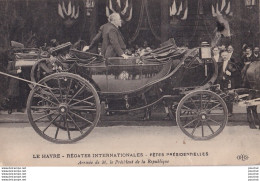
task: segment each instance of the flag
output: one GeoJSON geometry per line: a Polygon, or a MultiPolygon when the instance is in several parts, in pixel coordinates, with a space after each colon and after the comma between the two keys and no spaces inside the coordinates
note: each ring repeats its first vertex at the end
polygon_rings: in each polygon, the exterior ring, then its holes
{"type": "Polygon", "coordinates": [[[106,16],[108,17],[110,14],[115,12],[120,14],[121,18],[125,21],[130,21],[132,17],[132,10],[133,12],[132,4],[132,0],[107,0],[106,5],[106,16]]]}
{"type": "Polygon", "coordinates": [[[170,6],[170,16],[173,17],[173,16],[181,20],[186,20],[188,15],[188,0],[173,0],[170,6]]]}
{"type": "Polygon", "coordinates": [[[215,17],[218,15],[223,15],[232,16],[233,14],[231,7],[232,7],[232,0],[212,0],[211,6],[212,10],[212,16],[215,17]]]}

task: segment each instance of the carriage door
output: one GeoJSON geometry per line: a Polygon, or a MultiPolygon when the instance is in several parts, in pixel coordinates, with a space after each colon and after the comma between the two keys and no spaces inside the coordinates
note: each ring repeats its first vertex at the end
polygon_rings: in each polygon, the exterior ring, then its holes
{"type": "Polygon", "coordinates": [[[137,64],[136,65],[136,60],[134,58],[126,59],[121,58],[117,57],[107,58],[107,74],[108,88],[108,92],[119,93],[126,92],[140,88],[143,84],[142,79],[142,66],[137,64]]]}

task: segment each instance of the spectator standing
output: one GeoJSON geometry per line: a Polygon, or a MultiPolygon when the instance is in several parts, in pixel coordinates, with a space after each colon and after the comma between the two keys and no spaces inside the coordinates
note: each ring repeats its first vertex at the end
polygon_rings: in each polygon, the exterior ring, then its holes
{"type": "Polygon", "coordinates": [[[223,61],[220,55],[220,51],[218,47],[214,46],[216,47],[213,47],[212,51],[213,55],[213,59],[218,63],[218,62],[222,62],[223,61]]]}
{"type": "Polygon", "coordinates": [[[212,53],[213,56],[212,57],[215,62],[217,63],[218,67],[218,76],[216,82],[217,84],[221,84],[220,83],[222,79],[221,76],[222,68],[223,60],[221,56],[220,57],[220,52],[219,47],[215,46],[214,48],[213,46],[212,53]]]}
{"type": "MultiPolygon", "coordinates": [[[[238,83],[236,81],[238,80],[236,79],[239,75],[240,77],[240,72],[236,65],[234,61],[234,59],[230,59],[227,51],[223,51],[221,54],[222,60],[223,58],[223,63],[221,64],[220,65],[219,79],[220,87],[223,91],[236,88],[238,83]]],[[[228,99],[227,104],[229,115],[230,116],[232,116],[233,112],[233,105],[228,99]]]]}
{"type": "Polygon", "coordinates": [[[260,59],[259,51],[259,47],[255,47],[253,53],[253,58],[254,60],[252,61],[259,61],[260,59]]]}
{"type": "MultiPolygon", "coordinates": [[[[21,112],[22,110],[22,102],[20,99],[20,92],[19,81],[18,79],[10,78],[9,77],[9,81],[7,93],[7,97],[9,101],[8,102],[9,104],[8,113],[11,114],[13,110],[14,109],[16,108],[18,112],[21,112]]],[[[18,75],[22,72],[21,68],[16,69],[15,64],[16,61],[9,61],[8,64],[7,69],[7,73],[8,73],[15,76],[20,76],[18,75]]]]}
{"type": "Polygon", "coordinates": [[[229,59],[234,58],[234,54],[232,53],[234,53],[234,49],[232,45],[229,45],[227,49],[228,53],[229,59]]]}
{"type": "Polygon", "coordinates": [[[242,78],[242,85],[243,87],[247,87],[246,82],[247,82],[246,79],[246,72],[250,64],[250,63],[254,61],[254,58],[252,53],[252,49],[251,47],[247,47],[245,53],[245,54],[242,58],[243,68],[241,72],[242,78]]]}
{"type": "Polygon", "coordinates": [[[232,88],[240,88],[241,86],[241,67],[242,65],[240,61],[241,61],[238,57],[234,52],[234,49],[232,45],[227,46],[228,58],[232,64],[233,68],[234,66],[235,72],[234,70],[233,75],[234,73],[238,76],[233,76],[232,81],[232,88]]]}

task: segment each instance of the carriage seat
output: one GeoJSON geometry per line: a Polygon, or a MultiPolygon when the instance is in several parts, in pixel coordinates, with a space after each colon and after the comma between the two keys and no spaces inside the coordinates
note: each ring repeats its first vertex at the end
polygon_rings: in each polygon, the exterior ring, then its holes
{"type": "Polygon", "coordinates": [[[85,64],[93,63],[98,62],[102,62],[104,59],[102,55],[97,54],[89,52],[81,51],[74,49],[70,49],[70,55],[74,58],[75,58],[77,62],[85,64]]]}

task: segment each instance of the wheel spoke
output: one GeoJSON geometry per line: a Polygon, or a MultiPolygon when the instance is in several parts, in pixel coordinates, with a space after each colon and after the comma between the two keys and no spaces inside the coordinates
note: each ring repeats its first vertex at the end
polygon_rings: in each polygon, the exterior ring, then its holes
{"type": "Polygon", "coordinates": [[[63,120],[63,126],[65,129],[66,126],[66,122],[62,119],[64,118],[60,118],[63,120]]]}
{"type": "Polygon", "coordinates": [[[38,87],[38,90],[36,91],[40,91],[40,93],[49,97],[51,97],[51,93],[46,90],[45,91],[42,87],[38,87]]]}
{"type": "Polygon", "coordinates": [[[203,106],[202,103],[202,94],[200,94],[200,110],[201,110],[203,106]]]}
{"type": "MultiPolygon", "coordinates": [[[[46,87],[47,87],[51,94],[56,100],[60,105],[60,101],[58,99],[49,87],[45,81],[44,84],[46,87]]],[[[41,89],[42,89],[42,88],[41,87],[41,89]]]]}
{"type": "Polygon", "coordinates": [[[63,94],[62,93],[60,80],[58,77],[57,81],[58,81],[59,90],[62,103],[63,101],[63,94]]]}
{"type": "Polygon", "coordinates": [[[70,79],[69,87],[67,88],[66,99],[66,103],[68,100],[68,95],[71,87],[72,81],[72,79],[70,79]]]}
{"type": "Polygon", "coordinates": [[[208,106],[208,104],[211,100],[212,96],[210,96],[204,107],[205,110],[208,106]]]}
{"type": "Polygon", "coordinates": [[[53,123],[60,115],[60,114],[56,116],[49,124],[42,132],[43,133],[49,128],[52,123],[53,125],[53,123]]]}
{"type": "Polygon", "coordinates": [[[183,115],[179,117],[182,118],[186,118],[191,117],[195,117],[197,115],[183,115]]]}
{"type": "Polygon", "coordinates": [[[75,113],[71,111],[69,111],[70,113],[79,118],[91,124],[92,125],[94,124],[90,121],[75,113]]]}
{"type": "Polygon", "coordinates": [[[207,126],[208,126],[212,133],[213,135],[215,133],[207,121],[206,122],[207,126]]]}
{"type": "Polygon", "coordinates": [[[213,107],[208,110],[211,111],[220,105],[222,104],[220,103],[218,104],[213,107]]]}
{"type": "Polygon", "coordinates": [[[203,121],[201,121],[202,134],[202,137],[204,137],[204,132],[203,121]]]}
{"type": "Polygon", "coordinates": [[[51,113],[50,113],[46,115],[40,117],[34,120],[34,122],[36,122],[42,119],[52,115],[56,113],[53,112],[51,113]]]}
{"type": "Polygon", "coordinates": [[[71,140],[71,138],[69,128],[67,117],[68,116],[62,116],[62,117],[65,123],[66,120],[66,128],[68,136],[68,139],[71,140]]]}
{"type": "Polygon", "coordinates": [[[45,98],[42,96],[36,93],[35,94],[35,95],[47,101],[48,102],[57,106],[57,104],[52,101],[47,99],[48,98],[45,98]]]}
{"type": "Polygon", "coordinates": [[[197,120],[198,119],[194,119],[188,123],[187,124],[183,126],[185,128],[189,125],[197,120]]]}
{"type": "Polygon", "coordinates": [[[76,92],[78,93],[74,94],[74,96],[69,100],[68,104],[82,91],[84,89],[85,85],[84,85],[76,92]]]}
{"type": "Polygon", "coordinates": [[[87,111],[95,111],[97,110],[92,108],[91,110],[91,107],[87,106],[73,106],[69,108],[71,109],[69,110],[74,110],[87,111]]]}
{"type": "Polygon", "coordinates": [[[58,126],[55,134],[55,139],[57,139],[58,133],[60,128],[58,126]]]}
{"type": "Polygon", "coordinates": [[[198,112],[198,110],[199,110],[197,106],[192,98],[189,98],[194,105],[198,112]]]}
{"type": "Polygon", "coordinates": [[[55,107],[43,106],[31,106],[31,109],[40,109],[53,110],[57,110],[58,108],[59,107],[55,107]]]}
{"type": "Polygon", "coordinates": [[[216,121],[211,118],[209,118],[207,119],[219,125],[220,127],[222,124],[216,121]]]}
{"type": "Polygon", "coordinates": [[[210,116],[214,116],[225,115],[223,113],[209,113],[210,116]]]}
{"type": "Polygon", "coordinates": [[[79,130],[82,135],[83,133],[83,132],[79,127],[75,121],[72,117],[73,116],[70,116],[69,112],[68,115],[77,129],[79,130]]]}
{"type": "Polygon", "coordinates": [[[184,105],[182,106],[187,109],[191,112],[197,113],[198,112],[194,111],[190,108],[184,105]]]}
{"type": "Polygon", "coordinates": [[[193,135],[198,126],[199,122],[200,123],[199,119],[193,130],[191,134],[193,135]]]}
{"type": "MultiPolygon", "coordinates": [[[[89,97],[82,100],[76,102],[70,105],[71,106],[75,105],[82,102],[90,104],[95,104],[87,101],[88,100],[94,97],[93,95],[89,97]]],[[[74,101],[75,101],[75,100],[74,99],[74,101]]]]}

